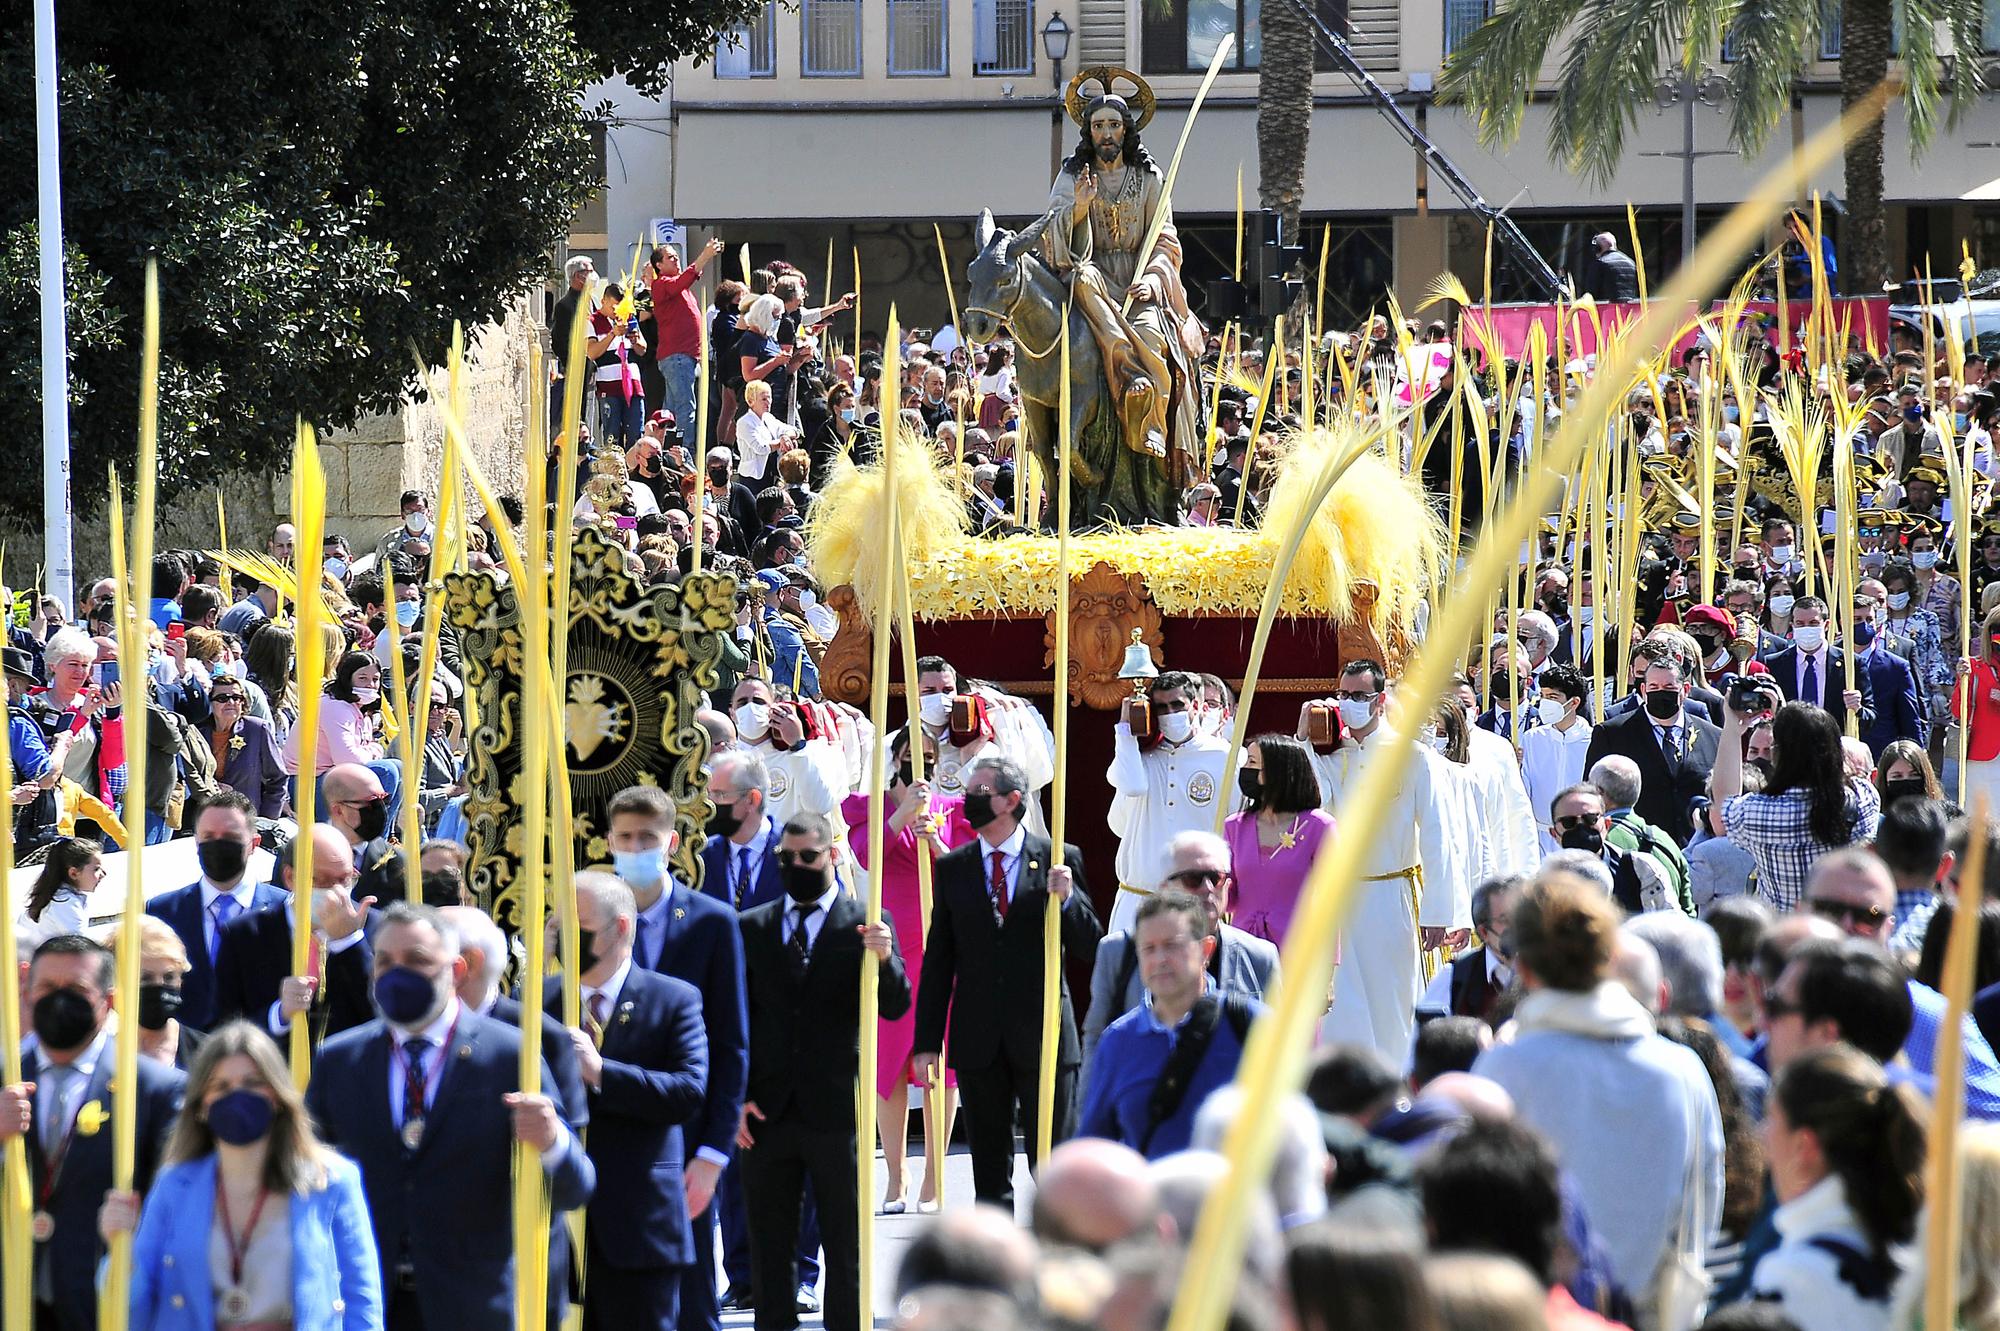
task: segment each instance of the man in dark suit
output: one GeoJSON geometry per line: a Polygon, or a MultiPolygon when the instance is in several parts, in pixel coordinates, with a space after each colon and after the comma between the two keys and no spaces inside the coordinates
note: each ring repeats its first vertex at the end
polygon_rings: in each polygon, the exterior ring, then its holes
{"type": "MultiPolygon", "coordinates": [[[[519,1000],[499,991],[511,956],[506,937],[487,913],[470,906],[439,907],[441,917],[458,933],[465,968],[456,990],[461,1001],[474,1012],[518,1030],[522,1011],[519,1000]]],[[[544,1014],[542,1025],[542,1053],[551,1070],[564,1119],[575,1129],[590,1119],[580,1068],[567,1031],[559,1019],[544,1014]]]]}
{"type": "Polygon", "coordinates": [[[1642,788],[1635,808],[1639,816],[1685,846],[1694,831],[1690,803],[1705,792],[1720,733],[1714,724],[1690,716],[1685,709],[1690,669],[1682,654],[1667,643],[1656,641],[1639,645],[1648,662],[1642,684],[1642,706],[1597,727],[1590,740],[1585,757],[1586,771],[1607,755],[1624,755],[1639,767],[1642,788]]]}
{"type": "Polygon", "coordinates": [[[741,911],[783,896],[776,853],[780,835],[780,825],[768,814],[769,769],[755,754],[731,750],[715,756],[708,780],[708,792],[715,809],[708,826],[710,834],[702,852],[704,893],[741,911]]]}
{"type": "Polygon", "coordinates": [[[224,927],[240,916],[284,904],[285,890],[270,884],[252,884],[247,875],[250,856],[259,843],[251,800],[233,789],[223,789],[205,804],[194,823],[195,850],[201,867],[200,880],[151,899],[145,911],[168,924],[185,945],[189,966],[182,979],[181,1021],[203,1032],[215,1026],[215,964],[224,927]]]}
{"type": "Polygon", "coordinates": [[[675,801],[658,787],[634,786],[614,796],[607,808],[608,844],[618,876],[632,888],[638,912],[633,951],[635,965],[691,983],[701,995],[701,1015],[708,1034],[708,1080],[702,1109],[683,1129],[687,1213],[695,1259],[680,1272],[679,1331],[717,1331],[720,1313],[713,1258],[717,1209],[713,1202],[734,1146],[748,1069],[748,1044],[741,937],[734,910],[672,877],[667,866],[678,845],[675,801]]]}
{"type": "MultiPolygon", "coordinates": [[[[1045,913],[1052,897],[1061,913],[1061,948],[1066,961],[1091,952],[1102,932],[1086,888],[1080,850],[1065,844],[1058,865],[1047,838],[1029,835],[1020,823],[1025,797],[1024,773],[1010,759],[979,758],[965,775],[965,815],[979,835],[941,858],[934,865],[933,912],[926,943],[913,1045],[913,1078],[921,1084],[940,1074],[939,1055],[947,1046],[958,1081],[973,1161],[976,1197],[1011,1212],[1015,1114],[1018,1107],[1033,1166],[1038,1166],[1038,1092],[1042,1037],[1045,913]]],[[[1062,977],[1051,1144],[1060,1142],[1073,1132],[1080,1047],[1066,976],[1062,977]]]]}
{"type": "Polygon", "coordinates": [[[856,1093],[863,950],[876,956],[879,1016],[892,1021],[909,1010],[910,990],[888,917],[869,925],[863,904],[841,892],[834,876],[832,828],[823,816],[801,812],[785,823],[779,850],[786,896],[748,910],[740,919],[748,994],[750,1043],[749,1081],[738,1138],[748,1206],[757,1331],[790,1331],[799,1324],[793,1291],[801,1198],[808,1177],[819,1203],[826,1278],[824,1321],[827,1331],[857,1331],[862,1324],[858,1276],[856,1093]]]}
{"type": "MultiPolygon", "coordinates": [[[[700,1112],[708,1074],[708,1055],[698,990],[681,981],[635,965],[632,951],[638,912],[631,888],[609,874],[584,872],[575,881],[583,1028],[567,1031],[588,1095],[590,1128],[586,1144],[599,1180],[586,1212],[583,1311],[584,1331],[675,1325],[682,1269],[700,1258],[690,1236],[683,1173],[685,1155],[680,1125],[700,1112]]],[[[563,980],[553,976],[545,983],[544,1010],[554,1016],[563,1011],[563,980]]],[[[560,909],[549,922],[551,956],[559,946],[560,909]]]]}
{"type": "Polygon", "coordinates": [[[321,788],[324,807],[318,817],[339,830],[347,840],[358,875],[354,885],[354,896],[386,901],[401,899],[407,894],[402,851],[392,848],[386,838],[391,802],[374,770],[360,764],[342,764],[329,768],[322,779],[321,788]]]}
{"type": "MultiPolygon", "coordinates": [[[[369,1022],[375,1016],[368,997],[369,945],[365,928],[373,898],[355,899],[353,886],[356,870],[343,836],[333,827],[318,823],[310,829],[313,879],[307,905],[314,937],[309,943],[308,974],[296,975],[293,966],[294,898],[236,917],[219,932],[215,965],[215,1011],[217,1023],[237,1018],[248,1020],[281,1037],[294,1017],[305,1012],[316,1041],[369,1022]]],[[[288,892],[293,888],[293,860],[289,854],[279,864],[279,879],[288,892]]]]}
{"type": "Polygon", "coordinates": [[[1638,275],[1635,261],[1618,250],[1616,237],[1611,232],[1603,232],[1592,238],[1593,255],[1585,263],[1583,288],[1600,304],[1635,301],[1639,298],[1638,275]]]}
{"type": "MultiPolygon", "coordinates": [[[[740,912],[784,896],[777,853],[782,827],[768,812],[769,768],[756,754],[741,750],[718,753],[714,759],[706,787],[715,811],[708,824],[709,837],[702,851],[702,894],[740,912]]],[[[718,1181],[715,1220],[723,1238],[723,1267],[729,1288],[719,1307],[744,1311],[752,1304],[749,1231],[742,1172],[737,1162],[730,1162],[718,1181]]],[[[795,1304],[801,1312],[815,1311],[813,1290],[819,1275],[817,1209],[808,1183],[802,1211],[795,1304]]],[[[713,1323],[690,1324],[689,1331],[709,1331],[713,1323]]],[[[692,1280],[713,1279],[706,1271],[692,1280]]]]}
{"type": "Polygon", "coordinates": [[[1892,652],[1880,636],[1882,623],[1886,620],[1886,604],[1877,598],[1887,592],[1870,592],[1881,584],[1863,581],[1858,587],[1854,605],[1853,629],[1857,679],[1866,677],[1875,703],[1874,723],[1857,731],[1877,760],[1889,743],[1905,738],[1923,748],[1929,736],[1910,661],[1892,652]]]}
{"type": "MultiPolygon", "coordinates": [[[[0,1089],[0,1141],[24,1136],[29,1173],[34,1185],[34,1324],[41,1331],[90,1331],[97,1326],[97,1274],[105,1249],[99,1235],[98,1214],[113,1184],[112,1080],[116,1044],[106,1024],[112,1005],[115,970],[113,954],[80,934],[51,936],[36,949],[30,964],[25,995],[36,1039],[35,1048],[24,1053],[23,1083],[0,1089]]],[[[185,1074],[144,1056],[138,1060],[135,1190],[141,1197],[150,1186],[180,1106],[185,1074]]]]}
{"type": "Polygon", "coordinates": [[[1827,605],[1817,597],[1799,597],[1792,612],[1792,642],[1785,648],[1762,659],[1783,696],[1790,701],[1804,701],[1824,708],[1844,734],[1849,712],[1857,714],[1859,733],[1870,732],[1877,720],[1872,682],[1867,671],[1856,670],[1852,689],[1845,686],[1845,653],[1827,643],[1827,605]]]}
{"type": "MultiPolygon", "coordinates": [[[[464,968],[455,933],[433,908],[397,902],[384,911],[375,939],[372,993],[382,1018],[327,1040],[316,1065],[306,1101],[327,1142],[359,1163],[380,1255],[387,1331],[512,1331],[514,1299],[512,1165],[517,1141],[538,1151],[556,1218],[587,1203],[595,1182],[595,1168],[549,1095],[521,1092],[519,1032],[468,1010],[453,992],[464,968]]],[[[540,1082],[551,1086],[554,1076],[543,1059],[540,1082]]]]}

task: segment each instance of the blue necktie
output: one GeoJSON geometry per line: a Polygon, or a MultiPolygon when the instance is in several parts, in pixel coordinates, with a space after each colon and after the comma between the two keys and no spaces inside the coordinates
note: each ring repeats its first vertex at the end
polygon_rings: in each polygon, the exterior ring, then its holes
{"type": "Polygon", "coordinates": [[[742,909],[748,888],[750,877],[750,847],[745,846],[738,849],[733,894],[735,908],[742,909]]]}
{"type": "Polygon", "coordinates": [[[214,923],[214,932],[208,948],[210,962],[212,968],[219,953],[222,929],[239,914],[242,908],[238,902],[232,895],[224,894],[217,897],[211,908],[211,913],[214,923]]]}
{"type": "Polygon", "coordinates": [[[1815,656],[1808,654],[1805,659],[1802,682],[1800,690],[1800,700],[1811,703],[1816,706],[1823,705],[1815,656]]]}

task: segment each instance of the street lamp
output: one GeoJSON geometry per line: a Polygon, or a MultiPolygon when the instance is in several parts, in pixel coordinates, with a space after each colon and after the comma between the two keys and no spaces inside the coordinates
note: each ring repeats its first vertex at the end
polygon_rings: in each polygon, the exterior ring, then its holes
{"type": "Polygon", "coordinates": [[[1663,114],[1678,105],[1683,113],[1683,144],[1678,152],[1641,153],[1642,156],[1679,157],[1682,163],[1682,262],[1686,263],[1692,255],[1695,245],[1695,163],[1699,158],[1714,155],[1733,155],[1727,150],[1696,150],[1696,106],[1710,107],[1720,114],[1731,94],[1727,79],[1705,65],[1698,70],[1683,69],[1661,77],[1653,89],[1653,99],[1659,111],[1663,114]]]}
{"type": "Polygon", "coordinates": [[[1063,108],[1062,87],[1062,65],[1069,52],[1073,30],[1058,11],[1054,11],[1040,32],[1045,54],[1052,67],[1054,94],[1051,115],[1051,171],[1058,169],[1061,159],[1062,140],[1061,123],[1063,108]]]}
{"type": "Polygon", "coordinates": [[[1062,81],[1062,65],[1068,54],[1073,30],[1059,12],[1055,11],[1040,31],[1046,57],[1052,63],[1055,87],[1060,88],[1062,81]]]}

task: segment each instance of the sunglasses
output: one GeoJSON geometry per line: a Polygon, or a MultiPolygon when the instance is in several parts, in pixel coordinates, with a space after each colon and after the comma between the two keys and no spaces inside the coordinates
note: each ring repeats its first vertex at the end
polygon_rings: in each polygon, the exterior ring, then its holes
{"type": "Polygon", "coordinates": [[[1878,926],[1888,918],[1888,913],[1878,906],[1861,906],[1848,903],[1824,899],[1810,899],[1807,903],[1808,909],[1817,917],[1845,926],[1856,924],[1878,926]]]}
{"type": "Polygon", "coordinates": [[[227,703],[240,705],[244,700],[244,695],[239,693],[211,693],[210,698],[212,705],[227,703]]]}
{"type": "Polygon", "coordinates": [[[778,850],[777,859],[782,866],[791,867],[795,865],[809,868],[818,866],[828,853],[825,849],[815,848],[809,848],[801,850],[778,850]]]}
{"type": "Polygon", "coordinates": [[[1579,814],[1559,817],[1554,820],[1554,825],[1564,831],[1572,830],[1580,826],[1596,826],[1600,824],[1602,815],[1596,814],[1579,814]]]}
{"type": "Polygon", "coordinates": [[[1223,883],[1228,877],[1227,872],[1210,869],[1197,869],[1178,872],[1168,876],[1167,881],[1189,888],[1209,888],[1223,883]]]}

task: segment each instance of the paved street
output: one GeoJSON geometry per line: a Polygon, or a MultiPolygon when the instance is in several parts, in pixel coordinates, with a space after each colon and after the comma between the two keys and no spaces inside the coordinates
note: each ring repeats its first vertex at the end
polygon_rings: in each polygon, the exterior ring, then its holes
{"type": "MultiPolygon", "coordinates": [[[[916,1213],[913,1201],[911,1210],[900,1216],[875,1216],[875,1326],[886,1327],[893,1322],[895,1273],[905,1247],[932,1217],[916,1213]]],[[[973,1184],[970,1157],[960,1145],[946,1157],[945,1204],[953,1208],[971,1204],[973,1184]]],[[[923,1168],[920,1144],[914,1141],[905,1176],[912,1198],[923,1168]]],[[[1024,1217],[1030,1199],[1024,1159],[1017,1157],[1017,1206],[1024,1217]]],[[[752,1312],[725,1313],[722,1324],[727,1328],[750,1328],[755,1320],[752,1312]]],[[[878,1205],[887,1180],[879,1149],[876,1153],[876,1182],[874,1196],[878,1205]]],[[[817,1314],[800,1319],[802,1326],[816,1328],[823,1324],[817,1314]]]]}

